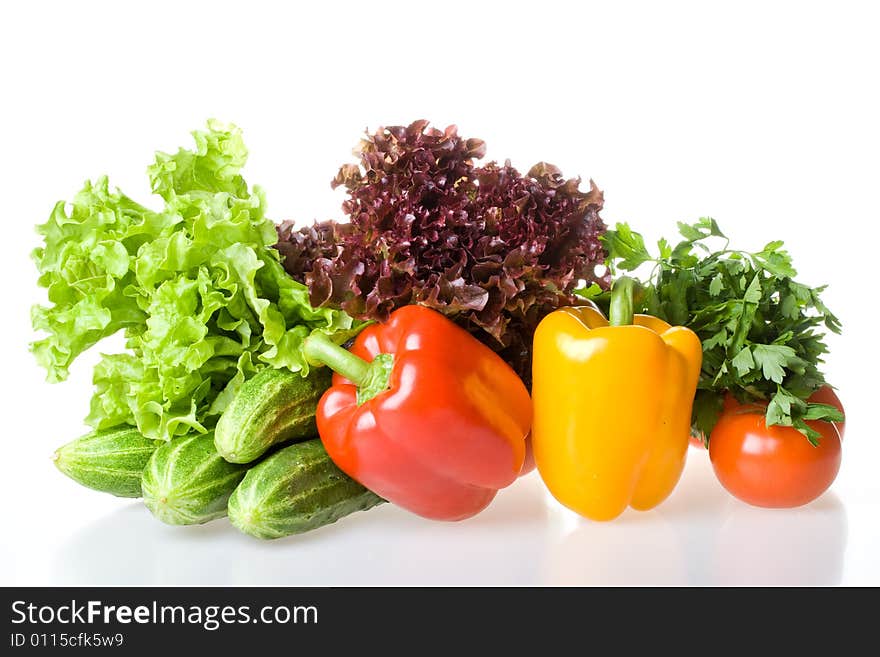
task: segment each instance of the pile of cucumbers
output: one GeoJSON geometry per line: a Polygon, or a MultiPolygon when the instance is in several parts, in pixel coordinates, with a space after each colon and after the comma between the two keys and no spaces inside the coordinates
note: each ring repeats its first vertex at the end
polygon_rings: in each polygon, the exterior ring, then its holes
{"type": "Polygon", "coordinates": [[[316,434],[315,413],[319,399],[330,384],[330,373],[324,368],[314,370],[306,377],[281,369],[264,369],[243,385],[212,431],[187,435],[167,442],[148,439],[129,425],[89,433],[56,450],[53,461],[61,472],[84,486],[121,497],[141,498],[156,518],[172,525],[202,524],[225,516],[242,532],[261,539],[272,539],[305,532],[335,521],[354,512],[372,508],[384,501],[339,470],[328,456],[316,434]]]}

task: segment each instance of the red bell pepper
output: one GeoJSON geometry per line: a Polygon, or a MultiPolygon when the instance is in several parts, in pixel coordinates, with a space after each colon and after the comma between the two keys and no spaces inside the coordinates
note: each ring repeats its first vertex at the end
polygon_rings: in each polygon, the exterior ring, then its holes
{"type": "Polygon", "coordinates": [[[442,520],[459,520],[475,515],[489,504],[498,490],[511,484],[522,469],[532,414],[530,397],[522,381],[498,355],[438,312],[421,306],[405,306],[393,312],[387,322],[363,329],[348,352],[317,332],[306,340],[305,353],[310,362],[326,364],[335,371],[332,385],[323,395],[317,409],[317,428],[328,454],[343,471],[379,496],[423,517],[442,520]]]}

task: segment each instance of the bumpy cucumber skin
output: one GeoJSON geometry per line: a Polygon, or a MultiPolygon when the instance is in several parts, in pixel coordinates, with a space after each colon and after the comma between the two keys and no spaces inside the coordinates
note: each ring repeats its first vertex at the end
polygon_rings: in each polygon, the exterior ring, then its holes
{"type": "Polygon", "coordinates": [[[168,524],[181,525],[202,524],[226,515],[228,497],[246,474],[247,466],[228,463],[216,452],[213,433],[193,434],[175,439],[160,446],[153,454],[144,470],[141,483],[144,502],[155,517],[168,524]]]}
{"type": "Polygon", "coordinates": [[[57,449],[52,458],[59,471],[83,486],[120,497],[135,498],[141,497],[141,475],[151,456],[162,442],[145,438],[136,428],[127,425],[85,434],[57,449]]]}
{"type": "Polygon", "coordinates": [[[260,539],[273,539],[305,532],[334,522],[343,516],[378,505],[385,501],[340,471],[328,456],[318,438],[281,449],[250,469],[229,500],[229,519],[240,531],[260,539]]]}
{"type": "Polygon", "coordinates": [[[269,448],[278,443],[307,438],[316,434],[315,412],[321,396],[330,385],[332,373],[326,368],[314,368],[307,377],[282,369],[267,368],[263,370],[250,380],[246,381],[222,415],[215,429],[215,444],[219,453],[230,463],[250,463],[264,454],[269,448]]]}

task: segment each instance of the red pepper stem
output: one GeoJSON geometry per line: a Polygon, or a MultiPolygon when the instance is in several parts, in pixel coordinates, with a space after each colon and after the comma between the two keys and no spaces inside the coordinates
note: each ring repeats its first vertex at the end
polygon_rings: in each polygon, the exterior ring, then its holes
{"type": "Polygon", "coordinates": [[[634,289],[634,280],[629,277],[623,276],[614,281],[611,292],[611,297],[609,311],[609,326],[620,326],[629,325],[633,323],[634,307],[633,297],[634,289]]]}
{"type": "Polygon", "coordinates": [[[343,376],[358,387],[358,404],[361,404],[387,389],[393,364],[393,356],[389,354],[378,354],[372,362],[368,362],[333,342],[323,333],[316,331],[305,339],[303,346],[304,355],[309,362],[325,365],[343,376]]]}

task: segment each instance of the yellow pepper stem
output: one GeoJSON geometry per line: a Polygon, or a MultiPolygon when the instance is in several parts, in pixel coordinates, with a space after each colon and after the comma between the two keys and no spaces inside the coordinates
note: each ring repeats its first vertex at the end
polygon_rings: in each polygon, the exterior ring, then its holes
{"type": "Polygon", "coordinates": [[[624,276],[619,278],[614,282],[612,287],[609,311],[609,326],[620,326],[629,325],[633,323],[634,307],[633,297],[634,287],[634,279],[624,276]]]}

